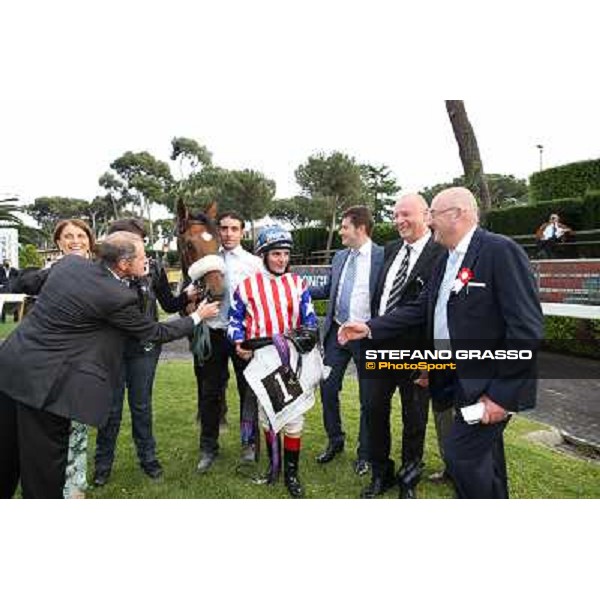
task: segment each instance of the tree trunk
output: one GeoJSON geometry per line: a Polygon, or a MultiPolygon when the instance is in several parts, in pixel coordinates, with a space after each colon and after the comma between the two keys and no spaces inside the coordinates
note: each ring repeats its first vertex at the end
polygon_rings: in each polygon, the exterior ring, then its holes
{"type": "Polygon", "coordinates": [[[450,119],[458,146],[460,158],[464,169],[466,185],[479,200],[482,221],[485,221],[485,217],[491,208],[491,200],[476,137],[465,108],[463,100],[446,100],[446,109],[450,119]]]}
{"type": "Polygon", "coordinates": [[[338,198],[334,196],[333,201],[332,212],[327,241],[326,249],[327,251],[331,250],[336,223],[337,209],[337,204],[338,198]]]}

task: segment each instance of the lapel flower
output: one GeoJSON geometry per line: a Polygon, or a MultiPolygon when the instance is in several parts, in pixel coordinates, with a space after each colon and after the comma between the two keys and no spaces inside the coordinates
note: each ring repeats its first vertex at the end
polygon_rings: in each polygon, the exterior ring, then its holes
{"type": "Polygon", "coordinates": [[[474,272],[470,269],[465,267],[460,270],[454,283],[452,290],[457,295],[467,283],[474,277],[474,272]]]}

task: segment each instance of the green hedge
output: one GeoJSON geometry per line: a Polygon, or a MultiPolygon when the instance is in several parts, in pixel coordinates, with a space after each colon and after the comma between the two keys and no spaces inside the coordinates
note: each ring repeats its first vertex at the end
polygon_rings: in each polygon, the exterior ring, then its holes
{"type": "MultiPolygon", "coordinates": [[[[323,250],[326,248],[328,233],[326,228],[313,227],[292,230],[292,234],[294,241],[294,253],[301,253],[309,258],[311,252],[323,250]]],[[[395,226],[391,223],[376,223],[372,234],[372,238],[375,243],[382,245],[398,239],[398,234],[395,226]]],[[[333,238],[332,249],[342,248],[341,240],[336,230],[333,238]]]]}
{"type": "Polygon", "coordinates": [[[533,203],[553,201],[557,198],[576,197],[582,196],[590,189],[600,189],[600,159],[591,160],[572,163],[534,173],[530,178],[530,198],[533,203]]]}
{"type": "Polygon", "coordinates": [[[563,317],[547,316],[544,320],[545,334],[544,349],[557,352],[595,358],[600,358],[600,321],[563,317]]]}
{"type": "MultiPolygon", "coordinates": [[[[292,232],[294,243],[294,253],[300,253],[309,258],[311,252],[326,249],[328,233],[325,228],[315,227],[306,227],[308,228],[297,229],[292,232]]],[[[334,232],[332,248],[342,248],[341,241],[337,232],[334,232]]]]}

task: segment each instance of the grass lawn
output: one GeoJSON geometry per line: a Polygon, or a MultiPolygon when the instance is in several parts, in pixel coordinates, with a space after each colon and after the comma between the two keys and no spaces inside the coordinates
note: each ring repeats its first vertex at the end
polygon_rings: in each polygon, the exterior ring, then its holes
{"type": "MultiPolygon", "coordinates": [[[[129,412],[126,408],[111,480],[105,487],[88,491],[89,498],[288,498],[283,482],[273,486],[258,486],[250,480],[248,471],[237,471],[239,449],[238,404],[233,375],[228,392],[229,429],[220,436],[221,452],[211,471],[199,476],[195,470],[198,459],[198,428],[195,421],[196,410],[195,385],[191,361],[173,361],[159,363],[154,399],[154,420],[158,451],[165,473],[161,481],[151,481],[139,469],[131,437],[129,412]]],[[[544,427],[523,418],[515,418],[507,430],[505,438],[512,498],[600,498],[600,465],[591,461],[575,458],[533,443],[523,438],[526,434],[544,427]]],[[[367,477],[359,478],[351,471],[354,457],[353,444],[357,436],[359,416],[356,381],[347,377],[342,398],[343,419],[347,437],[346,451],[332,462],[323,466],[316,464],[315,457],[327,444],[321,420],[319,400],[308,414],[303,437],[300,473],[308,498],[357,498],[361,489],[368,481],[367,477]]],[[[426,443],[426,474],[439,470],[442,464],[438,455],[433,422],[431,418],[426,443]]],[[[417,490],[421,498],[448,498],[453,495],[449,488],[423,482],[417,490]]],[[[400,418],[398,402],[394,403],[393,416],[393,457],[399,456],[400,418]]],[[[92,432],[89,450],[89,480],[93,474],[94,436],[92,432]]],[[[392,490],[385,497],[397,498],[397,490],[392,490]]],[[[259,469],[265,469],[264,451],[259,469]]]]}
{"type": "Polygon", "coordinates": [[[6,316],[7,322],[5,323],[0,322],[0,340],[6,338],[18,324],[13,322],[12,316],[6,316]]]}

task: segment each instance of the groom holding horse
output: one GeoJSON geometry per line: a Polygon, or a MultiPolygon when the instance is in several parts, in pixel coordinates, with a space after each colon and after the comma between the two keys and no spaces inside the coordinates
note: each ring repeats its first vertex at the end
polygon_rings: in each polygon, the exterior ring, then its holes
{"type": "Polygon", "coordinates": [[[241,241],[244,229],[244,219],[237,213],[232,211],[223,213],[217,218],[217,204],[212,202],[203,213],[191,214],[183,202],[179,201],[177,207],[178,243],[185,280],[202,280],[221,275],[221,281],[213,284],[210,296],[221,299],[221,306],[218,316],[207,321],[210,350],[204,356],[194,353],[194,370],[197,382],[198,410],[200,425],[200,458],[197,468],[198,473],[204,473],[211,468],[219,452],[219,426],[229,374],[228,361],[231,356],[235,372],[240,401],[242,460],[250,462],[256,460],[255,448],[257,421],[257,410],[255,405],[244,403],[247,384],[242,372],[246,365],[235,353],[226,336],[229,309],[233,293],[240,281],[262,269],[261,260],[242,248],[241,241]]]}

